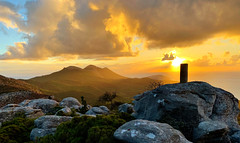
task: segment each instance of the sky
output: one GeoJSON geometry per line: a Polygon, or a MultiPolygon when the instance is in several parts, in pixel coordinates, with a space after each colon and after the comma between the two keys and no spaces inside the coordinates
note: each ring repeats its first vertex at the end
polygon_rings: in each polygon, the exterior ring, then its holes
{"type": "Polygon", "coordinates": [[[240,98],[240,92],[237,87],[240,83],[240,38],[240,0],[170,0],[90,0],[0,0],[0,74],[10,77],[17,78],[29,78],[50,73],[71,65],[75,66],[84,67],[90,64],[108,68],[122,75],[130,77],[142,77],[150,75],[162,74],[167,76],[172,80],[179,80],[179,67],[180,63],[189,63],[189,80],[202,80],[230,91],[240,98]]]}

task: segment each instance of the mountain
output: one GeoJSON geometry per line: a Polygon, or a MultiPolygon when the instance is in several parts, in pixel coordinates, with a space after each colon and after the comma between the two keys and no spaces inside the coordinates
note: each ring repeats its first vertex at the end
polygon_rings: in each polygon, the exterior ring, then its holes
{"type": "Polygon", "coordinates": [[[71,96],[76,98],[80,100],[82,95],[86,98],[87,102],[93,104],[97,101],[99,96],[103,95],[106,91],[113,92],[117,92],[118,100],[127,101],[131,100],[133,96],[138,94],[144,92],[150,83],[156,81],[149,78],[128,78],[120,75],[114,72],[107,68],[100,68],[93,65],[89,65],[83,69],[78,67],[73,66],[67,67],[61,70],[48,75],[33,78],[25,81],[31,84],[40,88],[43,93],[53,95],[57,98],[62,99],[62,98],[71,96]]]}

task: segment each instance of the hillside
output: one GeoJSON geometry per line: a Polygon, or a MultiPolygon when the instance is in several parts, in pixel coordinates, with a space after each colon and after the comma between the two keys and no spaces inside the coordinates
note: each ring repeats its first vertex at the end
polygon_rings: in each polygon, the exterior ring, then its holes
{"type": "Polygon", "coordinates": [[[34,86],[27,83],[23,81],[5,77],[0,75],[0,107],[2,107],[6,105],[11,103],[13,104],[17,104],[27,99],[47,98],[50,96],[42,94],[40,90],[34,86]]]}
{"type": "Polygon", "coordinates": [[[36,93],[40,93],[40,91],[35,87],[23,81],[14,79],[12,78],[8,78],[1,75],[0,76],[0,94],[5,93],[20,91],[31,91],[36,93]]]}
{"type": "Polygon", "coordinates": [[[70,96],[75,97],[80,100],[80,97],[83,96],[87,99],[88,102],[93,104],[97,101],[98,97],[105,93],[107,91],[114,92],[116,91],[119,96],[118,100],[128,101],[131,100],[134,95],[144,92],[149,84],[155,80],[148,78],[128,78],[115,73],[107,68],[101,68],[91,65],[90,65],[83,69],[77,67],[71,66],[63,69],[57,72],[47,75],[30,79],[25,81],[41,88],[43,93],[48,94],[55,95],[55,97],[61,99],[70,96]]]}

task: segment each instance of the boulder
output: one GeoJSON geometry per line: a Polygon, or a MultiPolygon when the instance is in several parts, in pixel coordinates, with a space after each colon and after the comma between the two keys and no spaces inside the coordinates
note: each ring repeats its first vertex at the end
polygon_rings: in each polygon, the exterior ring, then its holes
{"type": "Polygon", "coordinates": [[[231,137],[231,139],[232,143],[240,143],[240,130],[238,131],[236,131],[231,137]]]}
{"type": "Polygon", "coordinates": [[[43,116],[35,120],[34,123],[37,128],[35,128],[31,131],[30,138],[31,140],[35,140],[37,138],[45,136],[50,134],[54,134],[56,130],[57,126],[58,126],[62,123],[68,121],[69,121],[73,118],[72,117],[66,116],[47,115],[48,116],[43,116]]]}
{"type": "Polygon", "coordinates": [[[135,120],[128,122],[123,125],[117,129],[114,133],[114,136],[115,138],[124,142],[133,143],[190,143],[184,136],[181,132],[173,128],[169,125],[164,123],[160,123],[151,121],[143,120],[135,120]]]}
{"type": "Polygon", "coordinates": [[[56,128],[44,129],[35,128],[31,131],[30,136],[30,140],[35,140],[37,138],[43,137],[47,135],[54,134],[56,132],[56,128]]]}
{"type": "Polygon", "coordinates": [[[12,108],[7,108],[3,110],[0,110],[0,122],[10,121],[11,120],[22,115],[24,115],[28,118],[36,118],[44,115],[44,114],[41,109],[33,109],[29,107],[10,107],[12,108]]]}
{"type": "Polygon", "coordinates": [[[159,87],[151,91],[146,92],[140,95],[135,96],[133,101],[134,105],[134,111],[133,116],[138,119],[143,119],[147,120],[164,122],[169,124],[175,128],[180,130],[185,136],[188,140],[193,140],[193,129],[197,127],[200,122],[212,120],[213,121],[219,121],[224,123],[227,125],[231,132],[234,131],[239,130],[239,126],[237,120],[237,115],[239,114],[238,101],[232,94],[222,89],[214,87],[207,83],[203,82],[187,82],[189,83],[167,84],[159,87]]]}
{"type": "Polygon", "coordinates": [[[125,103],[121,105],[120,105],[118,109],[119,112],[132,113],[133,111],[133,105],[131,104],[125,103]]]}
{"type": "Polygon", "coordinates": [[[99,115],[103,115],[103,114],[105,115],[109,114],[109,109],[108,108],[104,106],[99,106],[101,107],[93,107],[84,114],[89,115],[95,115],[93,116],[99,115]]]}
{"type": "Polygon", "coordinates": [[[18,104],[21,106],[25,106],[32,100],[27,100],[29,99],[25,100],[18,104]]]}
{"type": "Polygon", "coordinates": [[[7,104],[9,105],[5,105],[5,106],[1,108],[1,110],[12,109],[16,107],[22,107],[20,105],[16,104],[7,104]]]}
{"type": "Polygon", "coordinates": [[[57,101],[49,99],[34,99],[36,100],[32,100],[25,105],[26,107],[30,107],[34,109],[43,109],[41,110],[45,113],[47,113],[60,104],[57,102],[57,101]]]}
{"type": "Polygon", "coordinates": [[[69,116],[73,113],[72,112],[70,108],[66,106],[67,107],[60,109],[62,110],[57,111],[56,115],[61,116],[69,116]]]}
{"type": "Polygon", "coordinates": [[[72,117],[67,116],[63,116],[49,115],[45,115],[47,116],[43,116],[35,120],[34,123],[36,127],[43,129],[55,128],[60,124],[63,122],[64,122],[68,121],[72,119],[72,117]]]}
{"type": "Polygon", "coordinates": [[[229,140],[228,134],[229,130],[227,125],[225,123],[217,121],[204,121],[200,123],[196,129],[194,129],[194,141],[197,142],[202,142],[207,143],[207,142],[211,143],[215,142],[230,143],[231,143],[230,138],[229,140]]]}
{"type": "Polygon", "coordinates": [[[65,98],[61,101],[59,105],[62,107],[65,107],[66,106],[71,108],[77,105],[77,106],[81,106],[81,104],[76,98],[70,97],[66,97],[68,98],[65,98]]]}
{"type": "Polygon", "coordinates": [[[99,108],[106,112],[110,112],[110,110],[105,106],[99,106],[99,108]]]}

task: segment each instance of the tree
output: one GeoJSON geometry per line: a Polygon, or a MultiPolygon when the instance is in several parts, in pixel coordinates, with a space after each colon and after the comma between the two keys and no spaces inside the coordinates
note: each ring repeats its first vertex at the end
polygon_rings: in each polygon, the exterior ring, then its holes
{"type": "Polygon", "coordinates": [[[152,90],[157,88],[163,85],[163,82],[161,81],[153,81],[155,82],[151,82],[147,87],[147,90],[152,90]]]}
{"type": "Polygon", "coordinates": [[[111,104],[111,108],[113,104],[113,98],[114,100],[117,96],[116,92],[111,92],[113,93],[109,92],[105,92],[102,96],[99,97],[99,101],[102,102],[110,102],[111,104]]]}
{"type": "Polygon", "coordinates": [[[81,96],[81,102],[83,106],[80,110],[80,114],[81,113],[85,114],[88,110],[87,103],[85,99],[84,100],[84,96],[81,96]]]}

